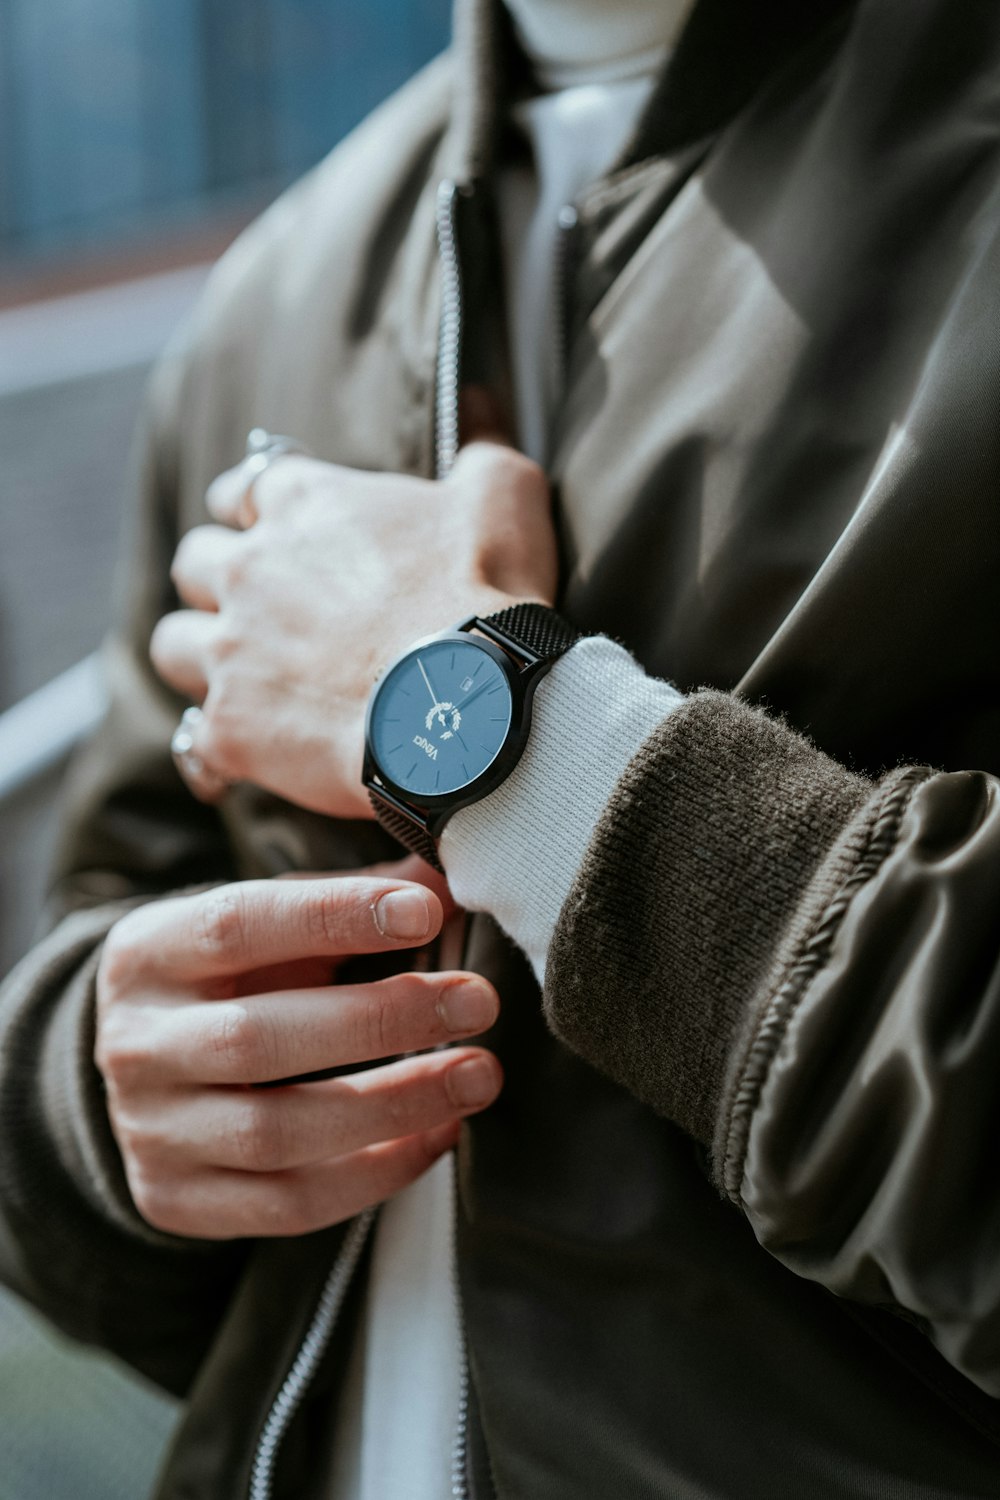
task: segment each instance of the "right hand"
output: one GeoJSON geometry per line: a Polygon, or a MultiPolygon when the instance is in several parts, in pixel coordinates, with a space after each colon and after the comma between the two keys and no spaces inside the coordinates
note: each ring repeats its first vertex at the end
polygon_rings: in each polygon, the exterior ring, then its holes
{"type": "Polygon", "coordinates": [[[338,960],[350,955],[407,949],[432,939],[442,927],[439,897],[421,884],[372,874],[249,882],[150,903],[121,918],[106,940],[98,977],[96,1062],[106,1084],[109,1115],[135,1205],[150,1225],[173,1234],[206,1238],[301,1235],[353,1216],[412,1182],[456,1141],[461,1118],[491,1104],[502,1084],[501,1066],[488,1050],[466,1046],[426,1052],[439,1044],[482,1033],[495,1021],[500,1001],[482,976],[462,973],[405,973],[365,984],[330,984],[338,960]],[[320,1070],[415,1052],[422,1054],[328,1080],[252,1087],[320,1070]],[[393,899],[406,897],[393,922],[393,899]]]}

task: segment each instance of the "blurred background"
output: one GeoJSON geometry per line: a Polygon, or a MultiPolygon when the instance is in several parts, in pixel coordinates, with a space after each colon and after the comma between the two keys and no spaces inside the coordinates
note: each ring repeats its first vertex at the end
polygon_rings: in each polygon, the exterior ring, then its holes
{"type": "MultiPolygon", "coordinates": [[[[29,945],[42,901],[61,770],[70,747],[101,712],[101,685],[92,655],[104,631],[127,484],[130,440],[147,369],[197,296],[208,266],[247,222],[288,183],[325,154],[368,111],[448,42],[450,0],[0,0],[0,975],[7,972],[29,945]]],[[[140,1500],[149,1490],[177,1409],[107,1361],[71,1347],[10,1296],[0,1295],[0,1500],[140,1500]]]]}

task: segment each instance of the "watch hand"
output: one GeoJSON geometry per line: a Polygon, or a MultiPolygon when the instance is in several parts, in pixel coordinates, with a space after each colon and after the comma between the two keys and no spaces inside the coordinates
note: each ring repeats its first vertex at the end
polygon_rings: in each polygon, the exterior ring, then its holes
{"type": "Polygon", "coordinates": [[[417,663],[426,686],[431,696],[432,701],[436,707],[439,700],[431,684],[427,673],[420,658],[417,656],[417,663]]]}
{"type": "Polygon", "coordinates": [[[470,703],[481,694],[497,686],[497,681],[493,678],[489,678],[465,698],[458,705],[463,713],[470,703]]]}

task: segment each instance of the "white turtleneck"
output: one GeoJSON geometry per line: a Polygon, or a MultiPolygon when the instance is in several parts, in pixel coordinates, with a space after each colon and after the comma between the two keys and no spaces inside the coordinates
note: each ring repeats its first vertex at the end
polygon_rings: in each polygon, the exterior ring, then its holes
{"type": "Polygon", "coordinates": [[[548,87],[557,88],[580,82],[598,82],[625,76],[623,70],[641,69],[647,62],[656,67],[656,58],[672,46],[691,7],[691,0],[506,0],[520,42],[548,87]]]}
{"type": "MultiPolygon", "coordinates": [[[[507,0],[520,40],[534,64],[542,92],[516,106],[515,119],[529,146],[528,161],[501,173],[501,220],[520,446],[543,463],[562,378],[552,353],[557,346],[555,249],[560,212],[612,165],[626,144],[693,0],[507,0]]],[[[541,979],[554,924],[597,820],[621,773],[643,740],[681,699],[673,688],[646,677],[625,651],[602,637],[581,642],[559,662],[538,690],[532,735],[519,767],[496,794],[453,818],[442,843],[442,856],[458,900],[471,909],[489,910],[527,951],[541,979]],[[564,795],[566,745],[573,744],[572,798],[564,795]],[[576,749],[581,716],[588,724],[590,750],[576,749]]],[[[454,1286],[451,1156],[382,1206],[364,1302],[338,1416],[329,1500],[445,1500],[452,1494],[450,1464],[460,1400],[460,1331],[454,1286]]]]}

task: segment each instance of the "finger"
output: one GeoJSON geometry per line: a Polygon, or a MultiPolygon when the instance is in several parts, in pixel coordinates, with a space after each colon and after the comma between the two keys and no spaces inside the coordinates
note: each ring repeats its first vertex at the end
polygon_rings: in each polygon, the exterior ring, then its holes
{"type": "Polygon", "coordinates": [[[181,1007],[157,1007],[144,1028],[143,1049],[149,1075],[188,1084],[232,1086],[266,1083],[338,1067],[423,1051],[463,1038],[479,1036],[495,1024],[500,1004],[494,987],[478,976],[456,972],[447,974],[403,973],[366,984],[293,990],[181,1007]]]}
{"type": "Polygon", "coordinates": [[[176,1235],[209,1239],[252,1238],[303,1235],[343,1221],[388,1198],[418,1178],[458,1141],[458,1124],[454,1123],[432,1132],[381,1144],[296,1171],[258,1176],[220,1169],[180,1183],[132,1186],[138,1208],[153,1226],[176,1235]]]}
{"type": "Polygon", "coordinates": [[[254,492],[256,481],[262,473],[260,455],[250,455],[232,468],[218,475],[208,487],[205,498],[207,511],[217,523],[243,531],[253,525],[257,518],[257,512],[254,492]]]}
{"type": "MultiPolygon", "coordinates": [[[[401,859],[381,862],[361,868],[356,874],[402,880],[422,885],[437,896],[442,905],[446,920],[459,910],[449,889],[446,876],[441,872],[437,871],[418,855],[412,854],[401,859]]],[[[328,876],[330,872],[312,871],[287,871],[274,878],[284,880],[313,879],[328,876]]]]}
{"type": "Polygon", "coordinates": [[[226,569],[240,550],[240,539],[230,530],[222,526],[206,526],[197,527],[185,534],[179,545],[171,567],[171,577],[182,600],[198,611],[217,611],[224,587],[226,569]]]}
{"type": "Polygon", "coordinates": [[[316,881],[247,881],[188,896],[167,898],[136,909],[116,925],[112,950],[113,972],[106,961],[105,975],[119,992],[139,980],[158,979],[163,986],[185,987],[291,960],[399,950],[427,942],[438,933],[443,915],[435,895],[419,886],[371,878],[346,876],[316,881]]]}
{"type": "Polygon", "coordinates": [[[206,493],[206,506],[210,515],[224,526],[245,530],[278,507],[284,498],[299,491],[304,473],[318,466],[316,461],[296,453],[289,452],[275,455],[251,454],[234,467],[217,476],[206,493]]]}
{"type": "MultiPolygon", "coordinates": [[[[171,1113],[169,1155],[251,1173],[282,1171],[310,1165],[381,1142],[424,1132],[488,1107],[500,1091],[503,1076],[497,1059],[485,1049],[457,1048],[396,1062],[338,1078],[266,1090],[220,1090],[210,1097],[198,1090],[176,1104],[171,1113]]],[[[132,1150],[145,1153],[142,1124],[129,1128],[132,1150]]]]}
{"type": "Polygon", "coordinates": [[[154,668],[162,679],[179,693],[197,703],[203,702],[208,692],[208,667],[213,642],[219,628],[217,616],[198,610],[183,610],[164,616],[156,625],[150,643],[150,655],[154,668]]]}

